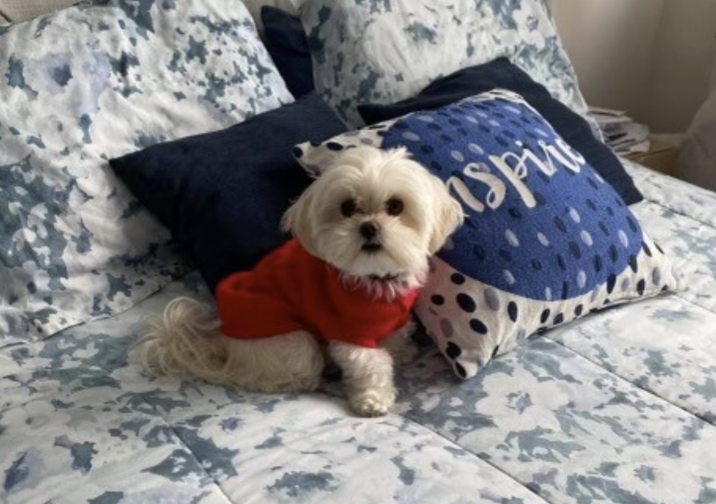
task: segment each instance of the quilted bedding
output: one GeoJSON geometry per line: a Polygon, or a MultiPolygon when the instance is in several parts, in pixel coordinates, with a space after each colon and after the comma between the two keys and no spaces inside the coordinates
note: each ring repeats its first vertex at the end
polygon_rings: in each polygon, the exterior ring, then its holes
{"type": "Polygon", "coordinates": [[[345,408],[339,384],[329,382],[319,394],[265,396],[203,384],[146,378],[126,363],[127,350],[143,321],[178,294],[209,298],[197,275],[192,274],[120,316],[75,327],[42,342],[6,346],[0,350],[0,501],[10,504],[249,503],[295,502],[540,503],[716,503],[716,195],[635,166],[628,167],[647,200],[633,207],[652,236],[670,252],[684,275],[684,291],[613,309],[550,332],[495,360],[474,379],[458,383],[438,351],[428,347],[417,361],[398,370],[399,402],[393,414],[380,419],[357,419],[345,408]]]}

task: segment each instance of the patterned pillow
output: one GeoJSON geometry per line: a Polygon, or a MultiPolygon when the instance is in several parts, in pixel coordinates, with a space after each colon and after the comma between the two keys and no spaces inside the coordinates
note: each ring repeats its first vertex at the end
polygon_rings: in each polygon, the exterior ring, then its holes
{"type": "Polygon", "coordinates": [[[261,12],[262,9],[267,6],[272,8],[276,8],[288,13],[296,14],[303,0],[242,0],[245,6],[247,7],[259,29],[263,31],[264,27],[261,12]]]}
{"type": "MultiPolygon", "coordinates": [[[[441,2],[438,9],[430,2],[416,2],[412,0],[307,0],[300,13],[313,57],[316,90],[353,126],[363,125],[355,107],[362,103],[391,103],[412,96],[435,79],[465,67],[490,61],[501,56],[506,56],[538,82],[546,86],[555,97],[587,118],[587,107],[578,87],[576,75],[558,36],[551,14],[544,0],[518,0],[507,2],[503,0],[450,0],[441,2]]],[[[590,120],[597,137],[601,138],[598,127],[590,120]]]]}
{"type": "Polygon", "coordinates": [[[384,148],[407,147],[413,157],[445,181],[454,196],[461,201],[468,219],[434,260],[429,280],[418,301],[416,313],[460,377],[471,377],[495,355],[505,352],[529,336],[612,305],[658,294],[677,287],[677,276],[661,249],[651,240],[620,197],[578,153],[571,148],[538,113],[518,95],[500,88],[436,110],[417,112],[332,139],[316,147],[304,143],[293,150],[305,168],[317,175],[339,150],[366,143],[384,148]]]}
{"type": "Polygon", "coordinates": [[[264,6],[261,10],[261,15],[264,31],[264,40],[268,51],[281,75],[285,81],[288,88],[296,99],[315,90],[313,79],[313,63],[301,21],[297,16],[274,7],[264,6]]]}
{"type": "Polygon", "coordinates": [[[536,82],[506,58],[499,58],[488,63],[465,68],[447,76],[436,80],[416,95],[392,104],[375,105],[371,104],[359,105],[358,110],[368,125],[399,117],[412,112],[438,108],[495,88],[507,89],[520,95],[545,118],[566,142],[575,150],[579,151],[587,161],[617,192],[627,204],[634,204],[644,199],[620,161],[611,149],[601,141],[595,138],[585,120],[562,103],[552,97],[548,90],[536,82]]]}
{"type": "Polygon", "coordinates": [[[149,214],[114,175],[107,160],[161,141],[225,127],[293,100],[258,37],[248,11],[236,0],[133,1],[112,0],[94,4],[83,4],[24,23],[0,27],[0,97],[0,343],[31,337],[42,337],[91,318],[113,314],[150,295],[186,269],[184,262],[173,252],[168,231],[149,214]]]}

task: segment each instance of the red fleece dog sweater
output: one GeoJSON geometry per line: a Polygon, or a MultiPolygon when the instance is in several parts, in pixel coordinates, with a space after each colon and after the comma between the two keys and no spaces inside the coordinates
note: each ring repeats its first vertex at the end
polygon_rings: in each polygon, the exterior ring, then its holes
{"type": "Polygon", "coordinates": [[[402,297],[390,300],[378,298],[363,287],[347,284],[333,266],[309,254],[296,239],[292,239],[268,255],[251,271],[235,273],[220,282],[216,290],[216,297],[223,333],[232,338],[251,339],[275,336],[298,330],[305,330],[325,341],[337,340],[364,347],[375,348],[380,341],[410,321],[410,313],[418,294],[417,288],[402,297]]]}

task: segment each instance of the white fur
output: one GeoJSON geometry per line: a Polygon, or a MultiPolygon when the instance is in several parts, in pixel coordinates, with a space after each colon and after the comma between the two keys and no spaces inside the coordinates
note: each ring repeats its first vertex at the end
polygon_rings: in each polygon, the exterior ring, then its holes
{"type": "MultiPolygon", "coordinates": [[[[449,194],[443,183],[419,164],[409,159],[405,149],[385,151],[370,147],[359,147],[342,152],[334,165],[328,168],[289,209],[284,217],[284,227],[292,231],[307,251],[338,268],[346,282],[358,282],[379,297],[392,298],[421,285],[427,270],[427,258],[441,248],[446,238],[463,222],[461,207],[449,194]],[[366,239],[360,234],[360,225],[369,221],[378,225],[379,251],[365,251],[366,239]],[[398,215],[388,214],[386,201],[398,198],[403,204],[403,211],[398,215]],[[355,201],[358,211],[347,218],[340,209],[346,200],[355,201]]],[[[237,386],[256,392],[291,392],[316,390],[320,383],[325,360],[320,344],[305,330],[252,341],[224,337],[220,332],[220,323],[213,310],[191,299],[177,298],[168,305],[162,317],[151,324],[135,350],[135,359],[150,372],[237,386]]],[[[416,354],[409,337],[413,327],[412,322],[382,342],[381,348],[371,349],[333,341],[328,345],[328,355],[341,368],[350,407],[362,416],[385,415],[395,400],[396,392],[393,380],[393,362],[405,362],[416,354]]]]}

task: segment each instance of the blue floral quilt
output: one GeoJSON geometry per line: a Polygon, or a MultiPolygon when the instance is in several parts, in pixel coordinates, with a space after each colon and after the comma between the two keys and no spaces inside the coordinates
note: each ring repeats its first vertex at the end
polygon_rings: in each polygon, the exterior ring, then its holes
{"type": "Polygon", "coordinates": [[[347,410],[338,384],[330,383],[316,394],[267,396],[204,384],[147,378],[127,363],[127,352],[143,322],[178,294],[209,298],[197,274],[192,274],[121,315],[72,328],[43,341],[13,343],[0,348],[0,503],[17,504],[239,503],[324,502],[507,503],[511,504],[672,503],[708,504],[716,499],[716,195],[630,164],[629,169],[647,200],[633,207],[648,232],[667,250],[686,277],[684,291],[619,307],[546,333],[497,359],[473,379],[458,383],[444,358],[432,348],[398,371],[399,401],[392,415],[378,419],[358,419],[347,410]]]}

